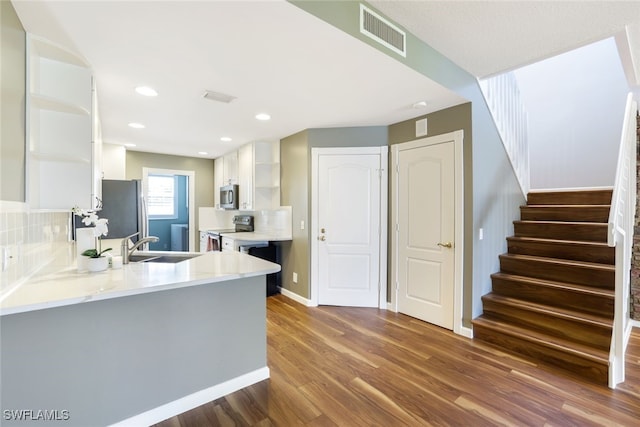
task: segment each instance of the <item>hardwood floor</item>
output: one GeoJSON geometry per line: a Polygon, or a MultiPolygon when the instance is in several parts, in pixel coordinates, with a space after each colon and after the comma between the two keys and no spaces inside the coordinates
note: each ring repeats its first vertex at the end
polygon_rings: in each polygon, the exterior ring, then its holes
{"type": "Polygon", "coordinates": [[[634,329],[627,353],[626,381],[615,390],[571,377],[508,354],[486,344],[455,335],[451,332],[404,315],[377,309],[326,307],[308,308],[278,294],[267,299],[268,360],[271,378],[157,424],[157,427],[256,426],[414,426],[433,425],[456,426],[615,426],[640,426],[640,330],[634,329]]]}

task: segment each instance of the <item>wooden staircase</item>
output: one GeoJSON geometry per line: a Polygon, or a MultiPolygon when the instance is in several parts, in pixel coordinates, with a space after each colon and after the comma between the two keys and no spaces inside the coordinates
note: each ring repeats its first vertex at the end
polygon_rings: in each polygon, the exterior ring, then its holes
{"type": "Polygon", "coordinates": [[[575,375],[606,385],[608,381],[608,362],[614,311],[615,250],[607,245],[607,223],[612,193],[611,189],[595,191],[535,192],[529,194],[527,205],[521,207],[521,220],[514,222],[515,236],[507,238],[508,252],[500,256],[500,272],[492,274],[492,292],[482,297],[484,314],[473,320],[475,338],[536,360],[541,363],[561,368],[575,375]]]}

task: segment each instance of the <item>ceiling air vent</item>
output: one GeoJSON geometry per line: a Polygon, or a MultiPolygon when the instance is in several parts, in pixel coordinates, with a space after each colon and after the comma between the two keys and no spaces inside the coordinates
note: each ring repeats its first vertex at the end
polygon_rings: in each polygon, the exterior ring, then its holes
{"type": "Polygon", "coordinates": [[[406,57],[406,33],[390,22],[362,4],[360,4],[360,32],[404,57],[406,57]]]}

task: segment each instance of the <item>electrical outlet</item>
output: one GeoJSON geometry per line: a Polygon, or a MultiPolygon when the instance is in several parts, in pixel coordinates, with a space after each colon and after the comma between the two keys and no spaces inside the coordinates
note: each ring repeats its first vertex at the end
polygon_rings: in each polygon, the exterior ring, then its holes
{"type": "Polygon", "coordinates": [[[480,228],[478,234],[478,236],[479,240],[483,240],[484,235],[483,230],[483,228],[480,228]]]}
{"type": "Polygon", "coordinates": [[[304,230],[305,228],[305,224],[304,220],[301,220],[300,223],[300,230],[304,230]]]}
{"type": "Polygon", "coordinates": [[[296,272],[293,272],[293,278],[292,276],[293,283],[298,283],[298,276],[296,272]]]}

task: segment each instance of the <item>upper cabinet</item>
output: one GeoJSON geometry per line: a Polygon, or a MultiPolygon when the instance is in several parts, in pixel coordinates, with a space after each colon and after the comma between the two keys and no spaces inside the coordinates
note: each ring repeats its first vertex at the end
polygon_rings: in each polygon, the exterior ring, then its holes
{"type": "Polygon", "coordinates": [[[27,97],[28,201],[33,209],[58,209],[69,210],[73,207],[96,208],[99,187],[99,177],[96,172],[99,168],[96,162],[98,153],[94,141],[99,144],[99,123],[94,119],[95,99],[91,67],[84,59],[65,48],[33,35],[27,35],[27,97]]]}
{"type": "Polygon", "coordinates": [[[238,151],[233,151],[235,152],[228,153],[223,156],[223,183],[220,185],[237,184],[238,182],[238,151]]]}
{"type": "MultiPolygon", "coordinates": [[[[239,185],[239,210],[258,210],[273,209],[280,206],[280,160],[279,142],[255,142],[244,145],[240,149],[215,160],[214,169],[214,179],[217,194],[219,186],[230,183],[239,185]]],[[[215,194],[215,206],[219,208],[219,195],[215,194]]]]}

